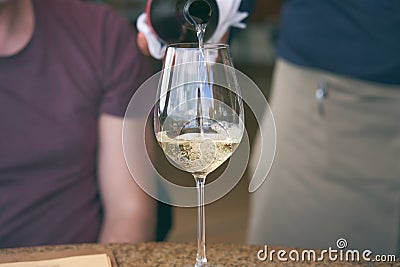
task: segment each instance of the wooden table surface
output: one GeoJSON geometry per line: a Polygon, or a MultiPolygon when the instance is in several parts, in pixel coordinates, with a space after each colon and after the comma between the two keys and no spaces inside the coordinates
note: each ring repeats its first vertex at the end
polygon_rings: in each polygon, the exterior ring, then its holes
{"type": "MultiPolygon", "coordinates": [[[[87,244],[28,247],[0,250],[0,263],[10,259],[17,260],[26,259],[26,255],[37,255],[66,252],[78,255],[83,251],[100,250],[108,249],[112,252],[117,262],[118,267],[150,267],[165,266],[172,267],[193,266],[195,261],[196,247],[195,243],[179,243],[159,242],[157,243],[123,244],[87,244]]],[[[207,244],[207,257],[210,264],[221,266],[241,266],[245,267],[256,266],[358,266],[400,266],[399,260],[394,263],[361,262],[329,261],[328,257],[323,261],[311,262],[313,261],[282,262],[278,261],[275,254],[273,261],[260,261],[257,257],[257,252],[264,249],[264,246],[233,244],[207,244]]],[[[277,251],[283,248],[271,247],[269,251],[273,249],[277,251]]],[[[285,250],[288,254],[292,249],[285,248],[285,250]]],[[[297,250],[301,254],[301,250],[297,250]]]]}

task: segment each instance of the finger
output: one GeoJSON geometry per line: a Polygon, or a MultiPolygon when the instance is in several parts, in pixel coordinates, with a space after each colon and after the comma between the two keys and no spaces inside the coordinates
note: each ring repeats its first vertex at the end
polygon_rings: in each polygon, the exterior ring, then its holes
{"type": "Polygon", "coordinates": [[[146,38],[145,35],[141,32],[139,32],[137,36],[137,43],[140,50],[144,55],[149,56],[150,56],[150,52],[148,47],[148,43],[146,38]]]}

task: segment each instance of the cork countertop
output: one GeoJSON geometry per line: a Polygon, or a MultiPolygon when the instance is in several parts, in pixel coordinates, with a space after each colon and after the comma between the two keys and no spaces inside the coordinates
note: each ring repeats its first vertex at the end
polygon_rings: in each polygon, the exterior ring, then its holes
{"type": "MultiPolygon", "coordinates": [[[[5,262],[5,259],[12,259],[16,260],[26,259],[26,255],[38,255],[63,253],[67,252],[71,255],[77,255],[82,254],[82,251],[98,251],[105,250],[112,251],[117,263],[118,267],[152,267],[165,266],[172,267],[193,266],[195,261],[196,251],[196,245],[193,243],[178,243],[160,242],[158,243],[122,244],[87,244],[28,247],[0,250],[0,262],[5,262]]],[[[267,266],[271,267],[278,266],[400,266],[400,261],[393,263],[352,262],[338,261],[335,262],[329,261],[328,257],[323,261],[311,261],[285,262],[278,261],[276,254],[274,260],[260,261],[257,256],[257,251],[264,250],[264,246],[233,244],[207,244],[207,257],[210,264],[221,266],[241,266],[245,267],[258,266],[267,266]]],[[[268,247],[269,251],[273,250],[277,251],[283,248],[272,247],[268,247]]],[[[289,253],[293,249],[284,249],[289,253]]],[[[297,250],[301,254],[301,250],[297,250]]]]}

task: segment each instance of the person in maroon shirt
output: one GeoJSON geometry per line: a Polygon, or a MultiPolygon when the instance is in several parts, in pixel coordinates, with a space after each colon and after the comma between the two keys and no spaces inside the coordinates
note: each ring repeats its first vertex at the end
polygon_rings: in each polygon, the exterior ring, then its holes
{"type": "MultiPolygon", "coordinates": [[[[135,242],[153,240],[155,232],[156,203],[140,189],[131,177],[124,160],[122,148],[122,131],[123,115],[133,93],[150,74],[143,58],[136,45],[136,35],[128,23],[109,8],[100,5],[72,0],[0,0],[0,247],[10,247],[83,242],[135,242]]],[[[132,135],[132,143],[143,141],[132,135]]],[[[138,116],[137,122],[144,119],[138,116]]]]}

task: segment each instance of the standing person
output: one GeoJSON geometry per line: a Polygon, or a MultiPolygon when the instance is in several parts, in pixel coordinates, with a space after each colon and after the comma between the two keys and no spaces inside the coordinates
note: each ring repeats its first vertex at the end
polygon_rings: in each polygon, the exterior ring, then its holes
{"type": "MultiPolygon", "coordinates": [[[[0,247],[11,247],[67,243],[94,242],[135,242],[153,240],[155,228],[155,202],[138,187],[129,174],[122,152],[122,123],[126,107],[133,93],[150,74],[143,58],[136,45],[136,35],[128,23],[107,7],[73,0],[1,0],[0,5],[0,205],[0,247]]],[[[143,141],[132,135],[132,143],[143,141]]]]}
{"type": "MultiPolygon", "coordinates": [[[[399,253],[400,226],[400,53],[398,48],[400,41],[400,2],[391,0],[347,1],[327,0],[323,1],[303,0],[288,0],[283,6],[278,47],[278,58],[275,68],[271,102],[277,130],[277,146],[276,157],[268,178],[251,197],[251,209],[249,243],[325,249],[329,247],[336,248],[336,241],[340,238],[345,238],[349,248],[369,249],[376,253],[399,253]]],[[[258,145],[269,140],[258,140],[258,145]]]]}

